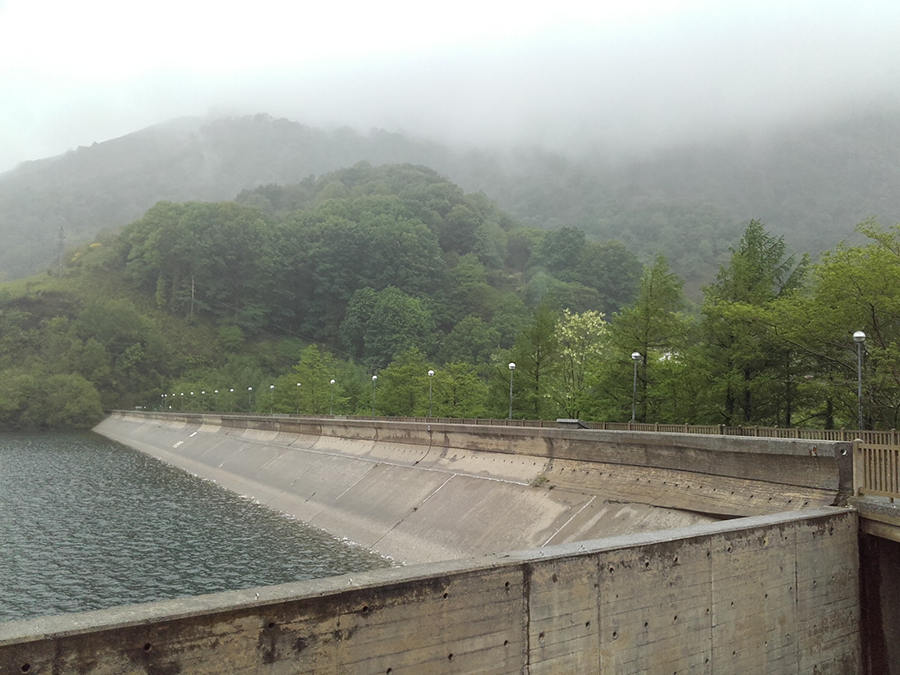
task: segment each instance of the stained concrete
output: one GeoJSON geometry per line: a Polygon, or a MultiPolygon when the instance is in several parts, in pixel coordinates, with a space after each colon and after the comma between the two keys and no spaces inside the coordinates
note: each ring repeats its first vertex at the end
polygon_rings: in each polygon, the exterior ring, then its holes
{"type": "Polygon", "coordinates": [[[321,529],[403,563],[428,562],[676,527],[718,520],[696,512],[614,500],[601,490],[603,483],[588,485],[552,478],[553,462],[542,457],[395,442],[393,433],[387,441],[297,433],[278,428],[265,429],[227,426],[211,416],[191,422],[133,415],[113,415],[96,427],[96,431],[321,529]]]}

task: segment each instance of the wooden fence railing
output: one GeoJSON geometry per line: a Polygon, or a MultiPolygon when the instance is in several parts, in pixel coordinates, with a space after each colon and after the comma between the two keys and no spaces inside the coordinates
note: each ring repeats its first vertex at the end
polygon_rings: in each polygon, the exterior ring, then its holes
{"type": "Polygon", "coordinates": [[[856,441],[854,445],[853,465],[854,469],[854,489],[857,495],[865,495],[889,497],[892,501],[896,498],[900,498],[900,446],[894,445],[878,444],[856,441]]]}

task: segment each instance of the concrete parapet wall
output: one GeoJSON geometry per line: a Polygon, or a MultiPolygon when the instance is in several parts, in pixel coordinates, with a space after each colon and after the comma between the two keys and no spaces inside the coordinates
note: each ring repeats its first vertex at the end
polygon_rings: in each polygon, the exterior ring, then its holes
{"type": "Polygon", "coordinates": [[[0,674],[199,674],[250,673],[419,675],[423,673],[484,674],[606,673],[831,674],[860,673],[857,515],[848,509],[822,508],[694,526],[682,529],[549,547],[538,550],[376,571],[370,573],[95,612],[0,624],[0,674]]]}

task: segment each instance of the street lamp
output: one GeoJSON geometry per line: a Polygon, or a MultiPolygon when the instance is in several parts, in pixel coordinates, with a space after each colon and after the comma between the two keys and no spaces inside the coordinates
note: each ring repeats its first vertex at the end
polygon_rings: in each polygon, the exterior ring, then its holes
{"type": "Polygon", "coordinates": [[[636,399],[637,377],[637,369],[638,363],[641,359],[641,354],[636,351],[632,353],[631,357],[634,363],[633,390],[633,398],[631,422],[634,423],[636,419],[636,399]]]}
{"type": "Polygon", "coordinates": [[[429,412],[428,417],[431,418],[433,409],[432,385],[433,379],[435,373],[434,370],[429,370],[427,374],[429,378],[429,412]]]}
{"type": "Polygon", "coordinates": [[[270,415],[273,414],[274,410],[274,391],[275,385],[273,384],[271,385],[270,386],[270,415]]]}
{"type": "Polygon", "coordinates": [[[205,390],[202,390],[201,393],[200,401],[200,405],[201,411],[205,411],[204,399],[203,398],[205,395],[205,390]]]}
{"type": "Polygon", "coordinates": [[[334,391],[335,379],[331,379],[330,381],[331,389],[331,393],[330,416],[334,417],[333,416],[333,409],[334,395],[334,391]]]}
{"type": "Polygon", "coordinates": [[[214,391],[214,411],[217,412],[218,410],[218,394],[219,392],[216,388],[214,391]]]}
{"type": "Polygon", "coordinates": [[[235,400],[234,395],[233,397],[234,392],[234,388],[230,388],[229,391],[230,397],[229,395],[230,407],[230,412],[234,412],[235,400]]]}
{"type": "Polygon", "coordinates": [[[189,406],[189,410],[190,412],[194,412],[194,398],[193,400],[194,393],[192,390],[190,393],[189,406]]]}
{"type": "Polygon", "coordinates": [[[375,409],[376,393],[376,389],[377,375],[373,375],[372,378],[373,389],[372,392],[372,416],[375,417],[375,409]]]}
{"type": "Polygon", "coordinates": [[[253,390],[252,386],[248,388],[248,412],[252,412],[252,390],[253,390]]]}
{"type": "Polygon", "coordinates": [[[297,382],[296,385],[298,387],[297,392],[297,415],[301,414],[300,413],[300,391],[301,383],[297,382]]]}
{"type": "Polygon", "coordinates": [[[853,340],[857,343],[858,359],[858,425],[859,430],[863,430],[864,424],[863,414],[862,371],[862,353],[863,345],[866,339],[866,334],[860,330],[853,333],[853,340]]]}
{"type": "Polygon", "coordinates": [[[513,362],[509,362],[508,366],[510,373],[509,403],[509,408],[508,419],[511,420],[512,419],[513,399],[513,374],[517,365],[513,362]]]}
{"type": "Polygon", "coordinates": [[[180,394],[180,404],[179,409],[180,407],[180,411],[184,411],[184,400],[183,398],[184,394],[182,391],[180,394]]]}

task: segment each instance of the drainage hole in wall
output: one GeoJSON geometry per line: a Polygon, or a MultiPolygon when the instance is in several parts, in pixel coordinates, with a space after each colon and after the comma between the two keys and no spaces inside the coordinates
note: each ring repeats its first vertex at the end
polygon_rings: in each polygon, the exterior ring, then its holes
{"type": "Polygon", "coordinates": [[[679,560],[679,556],[677,555],[675,556],[674,557],[674,563],[677,564],[678,564],[679,560]]]}
{"type": "Polygon", "coordinates": [[[454,656],[451,652],[448,656],[448,660],[451,661],[453,660],[453,656],[454,656]]]}
{"type": "Polygon", "coordinates": [[[649,627],[649,623],[650,622],[646,621],[644,623],[644,628],[648,628],[649,627]]]}
{"type": "Polygon", "coordinates": [[[21,666],[21,671],[24,673],[29,672],[31,668],[30,664],[26,663],[21,666]]]}
{"type": "Polygon", "coordinates": [[[394,671],[391,670],[393,669],[389,667],[386,671],[386,674],[389,675],[394,671]]]}
{"type": "Polygon", "coordinates": [[[508,640],[504,640],[504,646],[508,646],[509,642],[508,640]]]}
{"type": "Polygon", "coordinates": [[[673,623],[678,621],[678,617],[676,614],[673,618],[673,623]]]}
{"type": "Polygon", "coordinates": [[[551,578],[553,580],[551,581],[555,583],[558,581],[558,577],[557,574],[554,573],[551,578]]]}
{"type": "Polygon", "coordinates": [[[510,582],[506,582],[505,584],[505,588],[508,592],[510,588],[510,582]]]}
{"type": "Polygon", "coordinates": [[[449,594],[445,592],[443,595],[443,598],[446,599],[449,597],[449,594]]]}
{"type": "Polygon", "coordinates": [[[545,638],[545,634],[543,631],[539,633],[539,640],[544,640],[545,638]]]}
{"type": "Polygon", "coordinates": [[[369,609],[368,606],[364,606],[362,609],[362,613],[364,614],[368,613],[369,609]]]}
{"type": "Polygon", "coordinates": [[[274,623],[276,622],[270,622],[267,624],[267,628],[270,630],[274,629],[276,624],[274,623]]]}
{"type": "Polygon", "coordinates": [[[645,562],[645,568],[649,569],[650,567],[650,562],[651,561],[647,560],[645,562]]]}
{"type": "Polygon", "coordinates": [[[152,644],[150,643],[146,643],[145,645],[144,643],[143,649],[146,653],[147,652],[151,651],[152,647],[152,644]]]}
{"type": "Polygon", "coordinates": [[[591,623],[592,622],[588,621],[585,623],[585,627],[588,628],[590,627],[591,623]]]}

